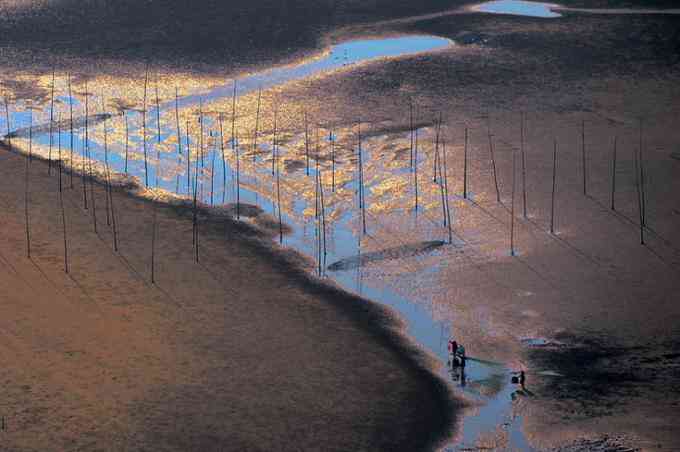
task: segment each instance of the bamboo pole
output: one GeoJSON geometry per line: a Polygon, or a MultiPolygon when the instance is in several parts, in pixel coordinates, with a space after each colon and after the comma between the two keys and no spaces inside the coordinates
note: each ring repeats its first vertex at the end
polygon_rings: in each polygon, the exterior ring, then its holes
{"type": "Polygon", "coordinates": [[[448,232],[449,244],[453,243],[452,242],[452,225],[451,221],[449,200],[448,181],[447,160],[446,147],[445,140],[442,140],[443,164],[443,168],[444,172],[443,174],[445,194],[446,205],[446,209],[448,232]]]}
{"type": "Polygon", "coordinates": [[[516,154],[513,149],[513,162],[512,169],[513,173],[512,180],[511,203],[511,221],[510,240],[510,244],[511,256],[515,256],[514,241],[515,203],[516,174],[516,154]]]}
{"type": "Polygon", "coordinates": [[[262,89],[260,85],[258,92],[257,105],[256,110],[256,114],[255,129],[253,137],[253,161],[254,163],[256,158],[257,152],[257,143],[259,132],[260,111],[261,107],[261,99],[262,89]]]}
{"type": "Polygon", "coordinates": [[[614,140],[614,144],[612,158],[612,165],[611,188],[611,210],[615,212],[615,202],[616,180],[616,174],[617,152],[617,138],[615,135],[614,140]]]}
{"type": "Polygon", "coordinates": [[[224,143],[224,139],[223,118],[221,112],[218,116],[218,123],[220,131],[220,142],[222,165],[223,187],[222,205],[226,200],[226,171],[227,173],[226,163],[224,143]]]}
{"type": "Polygon", "coordinates": [[[151,283],[155,285],[155,256],[156,240],[157,218],[156,198],[155,193],[152,199],[153,206],[152,209],[152,226],[151,249],[151,283]]]}
{"type": "Polygon", "coordinates": [[[128,171],[128,166],[129,144],[129,128],[127,112],[128,111],[124,110],[123,113],[125,125],[125,154],[124,173],[127,177],[128,171]]]}
{"type": "Polygon", "coordinates": [[[310,164],[309,153],[309,147],[308,126],[308,122],[307,113],[308,112],[304,111],[304,117],[305,139],[305,145],[306,167],[306,175],[309,176],[309,169],[310,164]]]}
{"type": "MultiPolygon", "coordinates": [[[[116,221],[114,205],[112,191],[112,187],[110,169],[108,161],[108,117],[105,117],[104,122],[104,136],[105,158],[105,165],[107,188],[106,192],[107,196],[107,204],[110,211],[110,217],[113,230],[113,239],[114,251],[118,251],[117,225],[116,221]]],[[[103,96],[102,94],[102,104],[104,105],[103,96]]],[[[107,212],[107,222],[109,217],[107,212]]],[[[108,114],[105,111],[104,114],[108,114]]]]}
{"type": "MultiPolygon", "coordinates": [[[[204,165],[204,122],[202,106],[202,98],[199,101],[199,129],[198,156],[197,156],[200,161],[200,171],[201,177],[200,192],[198,198],[201,202],[203,199],[203,187],[202,180],[204,165]]],[[[198,172],[198,161],[197,159],[196,170],[198,172]]],[[[195,188],[196,190],[198,187],[198,181],[195,188]]]]}
{"type": "MultiPolygon", "coordinates": [[[[110,198],[109,194],[110,184],[109,177],[108,152],[107,119],[104,119],[103,124],[104,137],[105,175],[105,190],[106,212],[107,226],[111,226],[110,209],[110,198]]],[[[105,106],[104,94],[102,92],[102,115],[106,115],[105,106]]]]}
{"type": "Polygon", "coordinates": [[[87,158],[89,172],[90,192],[90,196],[92,208],[92,213],[94,232],[97,233],[96,202],[94,192],[94,179],[93,164],[89,147],[89,121],[88,123],[89,115],[89,94],[87,86],[87,78],[85,84],[85,110],[86,114],[85,119],[85,146],[87,158]]]}
{"type": "Polygon", "coordinates": [[[585,120],[582,120],[581,136],[582,140],[582,166],[583,172],[582,170],[583,186],[583,192],[584,196],[587,196],[587,171],[586,160],[585,137],[585,120]]]}
{"type": "Polygon", "coordinates": [[[12,147],[11,142],[11,128],[10,121],[9,106],[9,102],[7,98],[6,96],[4,99],[7,128],[7,133],[8,147],[11,152],[12,147]]]}
{"type": "MultiPolygon", "coordinates": [[[[323,245],[323,264],[322,268],[325,269],[326,265],[327,254],[326,237],[326,231],[325,208],[325,204],[323,188],[322,175],[321,170],[318,170],[317,173],[318,174],[319,186],[320,199],[321,213],[322,237],[323,245]]],[[[318,156],[317,159],[318,162],[318,156]]]]}
{"type": "Polygon", "coordinates": [[[332,127],[329,131],[329,138],[331,149],[331,155],[332,175],[332,192],[335,192],[335,146],[333,132],[333,131],[332,127]]]}
{"type": "Polygon", "coordinates": [[[367,233],[366,228],[365,202],[364,193],[363,170],[363,154],[362,150],[361,127],[361,121],[359,121],[358,126],[358,141],[359,175],[360,201],[361,212],[362,216],[363,233],[364,235],[367,233]]]}
{"type": "Polygon", "coordinates": [[[440,134],[442,119],[442,114],[443,113],[439,112],[438,122],[436,126],[435,135],[434,151],[433,174],[433,183],[437,183],[437,173],[438,167],[441,174],[441,165],[439,155],[439,148],[440,134]]]}
{"type": "Polygon", "coordinates": [[[88,110],[87,106],[88,102],[87,83],[87,78],[85,81],[85,140],[83,146],[83,153],[81,173],[81,180],[83,191],[83,195],[84,209],[88,210],[87,193],[87,179],[89,156],[89,152],[88,148],[89,144],[88,129],[88,110]]]}
{"type": "Polygon", "coordinates": [[[413,104],[412,99],[409,99],[409,120],[410,142],[410,167],[413,171],[414,163],[414,133],[413,104]]]}
{"type": "Polygon", "coordinates": [[[58,172],[59,170],[58,178],[58,182],[59,192],[62,192],[62,166],[61,143],[61,113],[59,113],[57,120],[57,130],[58,152],[58,172]]]}
{"type": "Polygon", "coordinates": [[[236,205],[237,219],[240,219],[240,159],[239,144],[234,148],[236,163],[236,205]]]}
{"type": "Polygon", "coordinates": [[[52,76],[51,90],[50,107],[50,114],[49,137],[48,164],[48,175],[51,175],[52,169],[52,156],[53,138],[54,116],[54,101],[55,79],[55,71],[53,67],[52,76]]]}
{"type": "MultiPolygon", "coordinates": [[[[235,128],[236,106],[236,81],[234,78],[233,83],[232,106],[232,125],[231,129],[232,148],[232,152],[236,152],[236,139],[235,134],[236,136],[235,128]]],[[[237,205],[237,211],[238,209],[238,203],[237,205]]]]}
{"type": "Polygon", "coordinates": [[[29,129],[29,156],[26,160],[25,165],[25,206],[25,229],[26,235],[27,257],[29,260],[31,257],[30,229],[29,212],[30,199],[29,198],[29,168],[32,151],[32,119],[33,115],[32,108],[32,103],[29,107],[30,116],[29,129]]]}
{"type": "Polygon", "coordinates": [[[190,135],[190,122],[188,118],[186,121],[186,138],[185,136],[187,151],[187,159],[186,157],[187,165],[187,196],[191,196],[191,168],[190,135]]]}
{"type": "Polygon", "coordinates": [[[639,117],[639,157],[640,179],[641,202],[642,204],[642,223],[643,227],[646,226],[646,182],[644,169],[643,148],[643,136],[642,138],[643,130],[643,119],[639,117]]]}
{"type": "Polygon", "coordinates": [[[146,114],[147,94],[148,82],[149,68],[147,63],[145,76],[144,87],[143,101],[142,116],[143,140],[144,165],[145,175],[145,185],[148,189],[149,184],[148,181],[148,164],[147,145],[146,136],[147,138],[146,121],[146,114]]]}
{"type": "Polygon", "coordinates": [[[463,195],[464,199],[467,199],[468,173],[468,129],[466,126],[464,133],[464,172],[463,191],[463,195]]]}
{"type": "MultiPolygon", "coordinates": [[[[280,192],[280,172],[279,163],[277,160],[276,165],[276,176],[277,198],[277,205],[279,225],[279,230],[280,244],[284,243],[283,242],[283,238],[282,215],[282,210],[280,192]]],[[[276,146],[276,139],[274,139],[274,146],[276,146]]]]}
{"type": "Polygon", "coordinates": [[[490,155],[492,166],[493,174],[495,189],[497,197],[497,202],[500,203],[501,201],[499,186],[497,177],[497,173],[495,160],[493,143],[491,131],[489,122],[488,129],[488,138],[490,155]]]}
{"type": "Polygon", "coordinates": [[[158,81],[158,74],[156,78],[155,93],[156,112],[157,132],[157,144],[160,145],[161,141],[161,136],[160,113],[160,105],[158,81]]]}
{"type": "MultiPolygon", "coordinates": [[[[276,104],[274,104],[273,132],[272,141],[272,167],[274,170],[274,165],[277,164],[277,145],[278,147],[277,138],[277,124],[278,108],[276,104]]],[[[274,202],[272,196],[272,208],[274,208],[274,202]]],[[[272,189],[273,191],[273,186],[272,189]]]]}
{"type": "MultiPolygon", "coordinates": [[[[438,183],[440,190],[442,207],[443,217],[443,224],[446,228],[447,224],[447,208],[445,195],[444,184],[444,178],[442,168],[443,163],[443,159],[439,159],[439,168],[440,178],[438,183]]],[[[436,175],[436,168],[435,173],[436,175]]],[[[442,142],[443,144],[443,139],[442,142]]],[[[438,147],[438,142],[437,145],[438,147]]]]}
{"type": "MultiPolygon", "coordinates": [[[[175,90],[175,112],[176,126],[177,140],[178,162],[178,167],[182,166],[181,165],[182,146],[181,131],[179,111],[178,89],[176,85],[175,90]]],[[[179,184],[180,176],[178,170],[176,177],[176,193],[179,194],[179,184]]]]}
{"type": "Polygon", "coordinates": [[[68,91],[69,101],[70,123],[70,188],[73,189],[74,188],[73,179],[74,168],[73,164],[74,144],[73,119],[73,99],[72,94],[71,75],[69,72],[68,77],[68,91]]]}
{"type": "Polygon", "coordinates": [[[415,205],[414,209],[417,215],[418,207],[418,131],[416,128],[414,135],[413,161],[414,161],[413,165],[414,175],[414,185],[415,205]]]}
{"type": "Polygon", "coordinates": [[[555,138],[554,143],[553,161],[552,182],[551,207],[550,233],[553,234],[555,233],[554,228],[555,204],[556,180],[557,149],[557,142],[555,138]]]}
{"type": "MultiPolygon", "coordinates": [[[[60,206],[61,210],[62,222],[63,240],[64,248],[64,269],[65,273],[69,274],[68,251],[66,222],[66,218],[63,199],[63,193],[60,189],[59,194],[60,206]]],[[[61,168],[60,166],[59,170],[61,173],[61,168]]],[[[61,159],[59,165],[61,165],[61,159]]]]}
{"type": "Polygon", "coordinates": [[[522,175],[522,185],[523,207],[523,217],[527,220],[527,205],[526,182],[526,155],[524,143],[525,139],[525,114],[526,113],[522,112],[521,137],[521,153],[522,175]]]}
{"type": "Polygon", "coordinates": [[[636,187],[638,202],[638,209],[640,225],[640,241],[641,245],[645,245],[644,238],[644,229],[643,208],[642,201],[641,182],[640,178],[641,174],[639,166],[639,149],[634,151],[634,164],[636,183],[636,187]]]}

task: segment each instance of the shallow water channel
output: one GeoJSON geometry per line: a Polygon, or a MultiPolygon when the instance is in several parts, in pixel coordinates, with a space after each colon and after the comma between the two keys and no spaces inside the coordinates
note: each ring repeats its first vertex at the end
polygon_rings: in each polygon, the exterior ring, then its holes
{"type": "MultiPolygon", "coordinates": [[[[149,186],[190,198],[196,189],[197,197],[205,204],[233,203],[237,198],[243,203],[255,204],[274,217],[279,213],[274,187],[275,178],[272,172],[272,146],[268,140],[248,145],[239,142],[238,136],[227,136],[214,116],[201,117],[200,124],[180,124],[186,130],[180,140],[186,148],[177,152],[175,108],[194,111],[197,105],[208,112],[212,102],[235,98],[270,87],[377,59],[441,50],[455,45],[450,40],[431,36],[405,36],[396,38],[357,40],[336,45],[319,57],[297,64],[248,75],[208,91],[184,96],[149,108],[145,115],[131,110],[127,113],[129,138],[125,138],[121,117],[87,117],[92,131],[85,137],[81,113],[72,136],[66,121],[70,106],[82,113],[84,107],[82,98],[72,98],[61,92],[55,96],[61,107],[49,127],[50,105],[41,106],[42,110],[33,112],[34,125],[31,129],[33,151],[67,159],[72,145],[78,162],[86,152],[92,159],[106,164],[112,172],[123,173],[126,165],[125,150],[128,146],[134,154],[127,163],[127,172],[149,186]],[[194,157],[185,158],[187,149],[192,149],[194,157]],[[142,160],[141,148],[147,154],[148,162],[142,160]],[[225,156],[218,141],[227,147],[225,156]],[[240,169],[237,186],[236,166],[240,169]],[[185,133],[191,128],[193,135],[185,133]]],[[[462,396],[479,403],[463,420],[460,435],[444,449],[451,450],[474,447],[481,435],[493,435],[499,428],[505,430],[510,448],[531,450],[521,430],[521,420],[513,417],[511,395],[515,388],[510,383],[509,370],[501,363],[495,363],[473,356],[469,359],[464,380],[447,366],[447,340],[456,333],[449,331],[451,313],[436,321],[430,308],[416,300],[410,300],[389,289],[378,287],[363,279],[361,254],[364,246],[357,206],[356,164],[349,153],[338,161],[338,189],[331,191],[328,184],[328,161],[313,161],[308,176],[302,168],[286,176],[281,215],[294,231],[284,237],[283,244],[294,248],[315,259],[319,256],[319,234],[314,215],[314,181],[319,170],[324,172],[322,179],[327,198],[329,245],[321,267],[324,276],[332,278],[347,289],[394,308],[407,323],[409,335],[441,361],[441,374],[462,396]],[[335,271],[325,270],[331,263],[346,260],[360,263],[335,271]]],[[[424,212],[417,242],[409,241],[398,252],[417,255],[423,242],[430,243],[427,254],[436,255],[445,244],[445,229],[424,212]]],[[[12,143],[26,149],[29,113],[17,105],[11,114],[10,130],[16,130],[12,143]]],[[[351,148],[352,131],[330,131],[320,140],[325,148],[346,138],[345,145],[351,148]]],[[[368,138],[363,145],[362,160],[372,172],[386,169],[369,167],[374,159],[373,142],[368,138]]],[[[277,144],[278,152],[286,157],[287,149],[300,145],[304,137],[298,133],[277,144]]],[[[91,114],[99,111],[101,99],[91,98],[89,108],[91,114]]],[[[373,236],[378,237],[378,220],[371,217],[373,236]]],[[[399,177],[404,169],[396,169],[386,176],[399,177]]],[[[403,205],[393,209],[397,215],[406,209],[403,205]]],[[[380,184],[374,180],[367,180],[368,188],[380,184]]],[[[8,127],[3,118],[0,127],[8,127]]],[[[423,136],[432,131],[422,130],[423,136]]]]}

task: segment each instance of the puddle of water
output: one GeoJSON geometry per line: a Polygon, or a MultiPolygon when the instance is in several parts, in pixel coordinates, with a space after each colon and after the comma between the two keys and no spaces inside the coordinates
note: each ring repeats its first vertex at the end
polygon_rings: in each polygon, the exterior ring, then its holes
{"type": "MultiPolygon", "coordinates": [[[[180,98],[182,141],[188,140],[193,157],[187,161],[186,154],[177,153],[174,101],[149,109],[146,114],[146,141],[141,127],[142,113],[128,110],[131,158],[127,165],[128,173],[144,183],[183,196],[192,196],[192,179],[197,178],[198,198],[206,204],[232,202],[238,197],[242,203],[255,203],[275,218],[278,214],[271,165],[272,146],[260,140],[254,153],[234,136],[220,136],[216,117],[205,116],[200,124],[193,107],[201,101],[206,111],[210,110],[212,102],[223,102],[233,95],[233,84],[229,83],[201,94],[197,93],[180,98]],[[240,164],[240,188],[235,185],[237,157],[240,164]],[[144,143],[149,162],[144,165],[141,152],[144,143]],[[222,154],[219,142],[225,142],[226,154],[222,154]],[[191,129],[191,137],[187,138],[186,129],[191,129]],[[203,149],[201,157],[197,158],[198,149],[203,149]]],[[[430,36],[410,36],[387,39],[354,41],[334,46],[321,57],[299,64],[248,75],[236,81],[236,95],[241,96],[257,90],[380,58],[386,58],[438,50],[452,45],[451,40],[430,36]]],[[[513,425],[511,400],[514,388],[510,383],[509,370],[502,365],[472,358],[467,361],[465,387],[460,380],[451,382],[467,396],[482,401],[476,414],[463,419],[462,444],[471,445],[484,434],[496,431],[500,425],[513,425]]],[[[423,347],[440,359],[442,377],[449,379],[446,344],[452,333],[448,328],[452,319],[435,320],[432,312],[426,305],[406,299],[387,289],[370,287],[364,283],[361,264],[346,271],[335,272],[330,275],[347,289],[394,308],[406,319],[409,334],[423,347]]],[[[356,164],[346,153],[337,177],[342,180],[333,196],[328,192],[328,162],[323,163],[325,189],[328,197],[328,214],[333,217],[328,226],[329,244],[325,260],[327,264],[345,259],[356,259],[365,249],[368,240],[376,240],[377,233],[362,239],[357,206],[356,164]]],[[[90,121],[90,132],[87,140],[78,120],[73,136],[68,130],[47,127],[35,128],[33,136],[34,149],[51,147],[54,158],[61,153],[68,159],[73,139],[75,159],[82,159],[86,149],[89,157],[99,162],[107,162],[112,172],[123,173],[125,165],[125,131],[121,117],[112,117],[96,125],[90,121]],[[104,146],[104,126],[107,131],[108,143],[104,146]]],[[[293,227],[293,232],[284,238],[284,243],[315,259],[319,254],[319,243],[314,214],[314,184],[317,168],[314,160],[306,177],[304,168],[287,175],[281,186],[286,195],[281,211],[284,221],[293,227]]],[[[445,240],[447,230],[425,209],[417,215],[396,202],[389,206],[388,215],[414,217],[415,225],[411,232],[421,241],[445,240]]],[[[367,173],[390,179],[409,181],[411,177],[407,159],[402,168],[376,166],[380,156],[372,154],[370,138],[363,149],[367,173]]],[[[282,159],[299,163],[300,155],[291,155],[302,138],[297,132],[279,147],[282,159]]],[[[26,106],[18,102],[11,112],[12,129],[26,128],[30,120],[26,106]]],[[[62,94],[57,97],[62,112],[54,118],[66,121],[70,99],[62,94]]],[[[49,105],[43,105],[41,111],[34,111],[35,121],[49,121],[49,105]]],[[[526,441],[514,426],[511,442],[524,450],[526,441]]],[[[428,194],[422,187],[423,204],[428,195],[432,206],[440,198],[437,189],[428,194]]],[[[101,99],[90,98],[90,114],[99,112],[101,99]]],[[[374,176],[366,181],[368,192],[382,181],[374,176]]],[[[346,147],[353,147],[352,131],[344,131],[346,147]]],[[[372,216],[372,228],[383,227],[382,233],[390,235],[385,226],[372,216]]],[[[83,110],[83,100],[74,98],[73,107],[79,112],[83,110]]],[[[26,149],[26,138],[16,137],[17,143],[26,149]]],[[[3,117],[0,121],[0,130],[6,130],[6,122],[3,117]]],[[[321,141],[326,148],[330,142],[328,136],[321,141]]],[[[340,140],[339,130],[332,140],[340,140]]],[[[400,138],[408,142],[408,132],[400,138]]]]}
{"type": "Polygon", "coordinates": [[[475,5],[472,9],[473,11],[496,14],[520,15],[521,16],[547,18],[554,18],[561,17],[561,14],[555,12],[554,9],[560,6],[555,4],[515,0],[497,0],[475,5]]]}

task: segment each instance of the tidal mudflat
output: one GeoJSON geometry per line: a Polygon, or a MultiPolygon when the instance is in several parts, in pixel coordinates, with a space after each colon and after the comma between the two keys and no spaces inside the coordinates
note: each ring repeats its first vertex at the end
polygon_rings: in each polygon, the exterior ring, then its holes
{"type": "MultiPolygon", "coordinates": [[[[144,319],[151,326],[192,306],[191,322],[183,328],[153,329],[158,346],[139,353],[151,362],[144,372],[159,374],[124,396],[154,398],[148,421],[120,421],[135,448],[158,442],[166,447],[218,449],[235,434],[244,448],[271,447],[311,450],[318,443],[389,450],[493,448],[503,450],[676,447],[671,420],[676,409],[677,308],[672,301],[678,267],[676,169],[673,162],[677,51],[674,14],[594,14],[577,10],[580,6],[490,2],[491,6],[423,5],[423,11],[355,17],[343,10],[328,23],[315,48],[300,47],[302,56],[230,68],[224,60],[189,70],[149,56],[142,62],[127,54],[119,66],[110,53],[77,57],[101,59],[101,67],[85,70],[66,56],[51,68],[8,61],[3,86],[7,106],[1,126],[9,164],[7,221],[14,228],[3,255],[20,280],[7,308],[33,298],[17,289],[30,284],[26,245],[33,241],[31,261],[61,293],[62,303],[76,303],[66,288],[73,284],[108,306],[129,296],[112,281],[136,280],[139,303],[155,290],[154,301],[174,300],[173,310],[157,308],[144,319]],[[236,430],[223,423],[217,436],[206,438],[211,423],[166,424],[167,416],[195,418],[217,410],[210,397],[236,394],[245,405],[272,374],[276,402],[256,402],[251,411],[264,422],[242,421],[236,430]],[[377,412],[347,411],[333,398],[377,383],[386,389],[365,399],[377,412]],[[252,382],[246,379],[262,346],[273,338],[283,349],[270,369],[264,360],[252,382]],[[250,358],[237,367],[245,378],[225,388],[217,377],[243,352],[250,358]],[[453,338],[467,347],[466,369],[450,367],[446,343],[453,338]],[[241,314],[227,323],[240,332],[231,337],[219,315],[208,329],[198,320],[226,307],[241,314]],[[338,345],[352,337],[372,351],[348,361],[338,345]],[[260,269],[273,291],[260,291],[261,278],[233,279],[238,267],[260,269]],[[173,350],[164,340],[185,341],[181,359],[170,361],[173,350]],[[278,310],[252,304],[280,297],[288,301],[278,310]],[[512,384],[511,375],[523,369],[528,377],[525,389],[512,384]],[[296,428],[268,420],[282,409],[296,428]],[[102,247],[124,266],[114,270],[97,249],[102,247]],[[326,341],[335,353],[309,354],[319,341],[326,341]],[[330,430],[306,428],[321,414],[330,430]],[[161,394],[170,382],[175,386],[172,405],[161,394]],[[361,360],[382,355],[374,372],[361,360]],[[386,356],[394,356],[403,372],[394,374],[386,356]],[[268,423],[276,424],[263,444],[257,443],[268,423]],[[208,348],[216,355],[208,362],[197,358],[208,348]],[[332,311],[349,320],[346,326],[335,322],[332,311]],[[176,447],[182,427],[191,433],[176,447]],[[408,405],[420,393],[427,403],[408,405]],[[308,401],[298,412],[296,394],[308,401]],[[308,382],[305,395],[292,388],[308,382]],[[202,288],[206,274],[214,286],[202,288]],[[376,441],[377,431],[391,439],[376,441]]],[[[33,358],[38,345],[15,330],[11,337],[33,358]]],[[[114,341],[123,360],[126,338],[112,333],[86,342],[114,341]]],[[[54,424],[40,439],[66,441],[64,431],[54,424]]],[[[45,335],[44,344],[84,342],[64,332],[59,340],[45,335]]],[[[99,416],[125,411],[112,399],[99,416]]],[[[15,435],[14,444],[31,447],[31,434],[15,435]]],[[[19,19],[2,25],[10,31],[26,24],[19,19]]],[[[25,366],[19,362],[7,377],[14,380],[25,366]]],[[[56,379],[39,380],[48,394],[56,379]]],[[[38,411],[53,405],[30,398],[38,411]]],[[[96,363],[86,381],[98,382],[96,363]]],[[[83,414],[78,398],[68,407],[83,414]]],[[[22,318],[29,323],[36,314],[29,309],[22,318]]]]}

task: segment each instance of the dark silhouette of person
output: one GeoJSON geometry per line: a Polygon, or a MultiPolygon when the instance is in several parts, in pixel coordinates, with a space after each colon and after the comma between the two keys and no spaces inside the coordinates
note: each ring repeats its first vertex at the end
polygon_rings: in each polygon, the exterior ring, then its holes
{"type": "Polygon", "coordinates": [[[522,389],[525,389],[525,373],[522,369],[522,371],[520,371],[519,380],[520,385],[522,389]]]}

